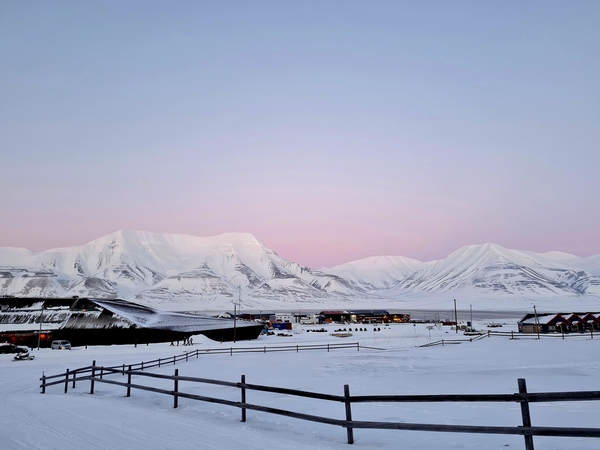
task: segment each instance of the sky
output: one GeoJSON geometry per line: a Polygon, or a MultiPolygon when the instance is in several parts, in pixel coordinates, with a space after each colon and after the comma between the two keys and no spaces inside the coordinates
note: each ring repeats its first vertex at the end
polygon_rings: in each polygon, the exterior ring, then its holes
{"type": "Polygon", "coordinates": [[[509,248],[542,252],[558,250],[586,257],[600,252],[600,2],[596,1],[370,1],[175,1],[88,1],[0,2],[0,247],[25,247],[36,251],[82,244],[120,229],[210,236],[226,232],[248,232],[283,257],[311,267],[331,266],[370,256],[399,255],[426,261],[443,258],[463,245],[493,242],[509,248]]]}

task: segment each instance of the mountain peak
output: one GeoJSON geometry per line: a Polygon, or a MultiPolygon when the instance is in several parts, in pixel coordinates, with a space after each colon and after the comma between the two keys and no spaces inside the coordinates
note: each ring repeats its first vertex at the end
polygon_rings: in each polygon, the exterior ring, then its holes
{"type": "Polygon", "coordinates": [[[512,259],[515,255],[513,251],[503,247],[498,244],[490,243],[481,244],[467,245],[462,247],[449,255],[447,259],[457,259],[455,258],[474,260],[484,258],[497,258],[512,259]]]}
{"type": "Polygon", "coordinates": [[[247,291],[248,298],[257,305],[263,301],[316,301],[358,298],[373,299],[384,297],[396,298],[415,293],[451,293],[522,297],[556,296],[577,297],[585,295],[600,296],[600,256],[583,258],[558,252],[539,253],[508,249],[493,243],[488,243],[464,246],[444,259],[427,263],[400,256],[373,256],[319,271],[313,271],[279,257],[249,233],[230,232],[208,237],[126,230],[118,230],[81,246],[35,252],[23,249],[0,249],[3,282],[0,293],[16,295],[66,295],[113,296],[161,303],[177,309],[180,303],[190,306],[196,302],[230,302],[240,287],[247,291]]]}

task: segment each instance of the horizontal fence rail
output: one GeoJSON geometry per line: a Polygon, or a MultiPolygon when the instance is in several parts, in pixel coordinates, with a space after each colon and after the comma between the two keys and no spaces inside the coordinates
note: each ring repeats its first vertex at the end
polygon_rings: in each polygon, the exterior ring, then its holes
{"type": "Polygon", "coordinates": [[[585,338],[587,337],[593,339],[595,334],[586,332],[584,333],[574,331],[569,333],[559,333],[555,332],[551,333],[524,333],[512,331],[502,331],[482,330],[480,335],[466,335],[462,338],[450,339],[442,339],[428,342],[417,347],[428,347],[441,345],[442,346],[455,344],[459,344],[467,342],[474,342],[489,337],[507,337],[512,340],[535,339],[564,339],[585,338]]]}
{"type": "Polygon", "coordinates": [[[525,379],[518,379],[519,392],[510,394],[390,395],[351,396],[349,385],[344,385],[344,395],[336,395],[247,383],[244,374],[239,382],[235,382],[179,375],[179,370],[175,369],[174,376],[133,369],[131,364],[128,368],[95,366],[95,361],[92,365],[72,370],[67,369],[63,374],[41,377],[41,393],[45,393],[47,387],[62,384],[66,394],[70,383],[74,389],[77,381],[90,381],[90,394],[94,393],[95,383],[105,383],[126,388],[126,396],[131,397],[131,389],[142,390],[172,396],[174,408],[178,407],[181,398],[241,408],[241,421],[245,422],[249,410],[342,427],[346,429],[348,444],[354,444],[354,429],[374,429],[491,434],[520,435],[524,437],[526,450],[534,450],[533,436],[575,437],[600,438],[600,428],[548,427],[532,426],[529,410],[529,403],[577,401],[600,401],[600,391],[528,393],[525,379]],[[441,403],[444,402],[462,402],[466,403],[481,402],[491,403],[500,402],[519,403],[521,408],[523,426],[487,426],[432,424],[397,422],[360,421],[352,420],[352,404],[365,403],[441,403]],[[342,403],[345,411],[345,418],[341,419],[308,414],[254,404],[247,401],[247,391],[256,391],[342,403]],[[240,389],[240,401],[236,401],[184,392],[179,389],[179,381],[207,384],[240,389]],[[133,376],[143,379],[154,379],[169,380],[174,384],[172,389],[159,388],[132,381],[133,376]],[[107,377],[115,375],[127,376],[127,382],[107,377]]]}
{"type": "MultiPolygon", "coordinates": [[[[116,369],[121,373],[125,373],[126,366],[136,370],[142,370],[174,364],[204,355],[213,354],[227,354],[232,355],[246,353],[299,352],[303,351],[324,350],[328,351],[343,349],[366,349],[382,351],[386,349],[362,345],[358,342],[354,343],[312,344],[305,344],[277,346],[243,347],[237,348],[231,347],[227,348],[207,349],[199,349],[183,353],[183,354],[131,364],[123,364],[119,366],[98,366],[97,370],[103,369],[105,371],[112,369],[116,369]]],[[[92,366],[88,366],[73,370],[69,373],[74,374],[78,374],[91,371],[92,366]]],[[[64,378],[64,372],[63,374],[44,376],[46,380],[57,378],[64,378]]],[[[46,386],[63,383],[65,381],[60,381],[55,383],[46,383],[46,386]]]]}

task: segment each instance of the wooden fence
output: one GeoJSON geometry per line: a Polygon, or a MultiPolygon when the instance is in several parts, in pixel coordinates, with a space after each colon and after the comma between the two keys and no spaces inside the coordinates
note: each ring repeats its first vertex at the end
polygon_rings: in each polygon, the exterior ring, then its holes
{"type": "Polygon", "coordinates": [[[550,338],[560,338],[564,340],[566,338],[584,338],[589,335],[593,339],[593,332],[589,334],[585,333],[574,332],[565,334],[566,333],[540,333],[539,335],[534,333],[523,333],[512,331],[496,331],[488,330],[479,335],[463,336],[462,338],[450,339],[442,339],[428,342],[417,347],[428,347],[440,345],[445,346],[445,345],[458,344],[466,342],[474,342],[487,337],[507,337],[513,340],[519,340],[532,339],[536,340],[550,338]]]}
{"type": "Polygon", "coordinates": [[[225,405],[241,409],[241,421],[246,422],[248,410],[256,411],[342,427],[346,429],[348,444],[354,444],[354,429],[377,429],[490,434],[519,435],[524,436],[525,450],[534,450],[533,436],[548,436],[600,438],[600,428],[542,427],[532,425],[529,409],[529,403],[600,400],[600,391],[533,393],[527,392],[525,379],[518,379],[518,393],[510,394],[424,395],[395,395],[351,396],[349,385],[344,385],[343,395],[335,395],[246,383],[245,375],[241,375],[240,383],[195,377],[180,376],[177,368],[172,375],[144,372],[140,370],[133,370],[131,366],[120,368],[96,366],[95,362],[90,366],[80,368],[57,375],[41,377],[41,393],[45,394],[47,386],[64,385],[64,393],[68,393],[69,383],[75,389],[77,381],[90,381],[90,394],[94,394],[95,382],[106,383],[126,388],[126,396],[131,397],[131,389],[137,389],[173,396],[173,407],[177,408],[181,398],[225,405]],[[352,403],[394,403],[485,402],[489,403],[504,402],[515,402],[521,405],[522,426],[486,426],[431,424],[396,422],[357,421],[352,419],[352,403]],[[248,402],[247,391],[258,391],[335,402],[344,404],[345,418],[341,419],[325,417],[258,405],[248,402]],[[235,401],[183,392],[179,388],[179,381],[208,384],[239,389],[241,401],[235,401]],[[133,382],[132,376],[143,378],[153,378],[173,381],[173,389],[163,389],[133,382]],[[114,374],[127,375],[127,382],[106,378],[114,374]]]}
{"type": "Polygon", "coordinates": [[[355,349],[360,352],[360,349],[385,350],[385,349],[362,345],[358,342],[353,343],[313,344],[305,344],[277,346],[243,347],[239,348],[231,347],[227,348],[205,349],[198,349],[177,355],[131,364],[123,364],[119,366],[109,366],[104,369],[120,369],[124,371],[126,367],[130,367],[134,370],[143,370],[173,364],[183,361],[187,361],[191,358],[198,358],[199,356],[211,354],[227,354],[231,355],[245,353],[297,352],[298,353],[302,351],[325,350],[328,352],[340,349],[355,349]]]}

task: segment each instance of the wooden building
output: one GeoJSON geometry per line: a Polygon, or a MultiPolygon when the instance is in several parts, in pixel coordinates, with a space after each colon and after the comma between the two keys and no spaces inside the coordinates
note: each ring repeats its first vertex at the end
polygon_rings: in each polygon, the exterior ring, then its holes
{"type": "Polygon", "coordinates": [[[570,313],[552,313],[550,314],[544,313],[536,315],[531,313],[524,316],[518,323],[519,332],[524,333],[545,333],[560,332],[564,333],[575,332],[584,332],[588,330],[600,330],[600,313],[578,313],[572,312],[570,313]]]}

